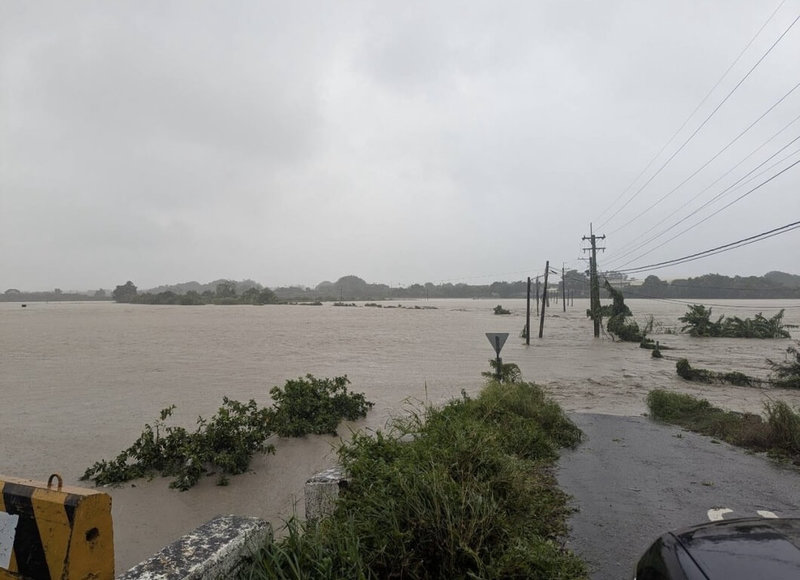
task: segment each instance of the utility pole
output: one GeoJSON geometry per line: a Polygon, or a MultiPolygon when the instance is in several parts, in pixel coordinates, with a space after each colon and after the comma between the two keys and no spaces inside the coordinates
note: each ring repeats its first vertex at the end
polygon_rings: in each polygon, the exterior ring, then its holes
{"type": "Polygon", "coordinates": [[[562,261],[562,278],[561,282],[562,286],[562,298],[563,312],[566,312],[566,285],[565,270],[565,266],[562,261]]]}
{"type": "Polygon", "coordinates": [[[544,277],[543,294],[541,311],[539,333],[539,338],[543,338],[543,330],[545,313],[546,297],[548,289],[547,290],[549,267],[549,259],[546,263],[546,268],[544,277]]]}
{"type": "Polygon", "coordinates": [[[591,244],[591,248],[583,248],[584,251],[591,250],[590,265],[590,310],[594,328],[594,338],[600,337],[600,310],[599,281],[597,273],[597,266],[596,253],[597,249],[605,251],[605,247],[597,248],[596,243],[597,239],[605,239],[605,235],[597,236],[593,233],[592,224],[590,224],[590,236],[581,238],[585,241],[589,240],[591,244]]]}
{"type": "Polygon", "coordinates": [[[526,320],[525,331],[526,345],[530,345],[530,331],[531,297],[531,278],[527,276],[527,307],[526,320]]]}
{"type": "Polygon", "coordinates": [[[536,286],[535,290],[536,298],[536,313],[538,317],[540,311],[539,300],[539,290],[540,286],[539,281],[539,276],[537,276],[536,279],[536,286]]]}

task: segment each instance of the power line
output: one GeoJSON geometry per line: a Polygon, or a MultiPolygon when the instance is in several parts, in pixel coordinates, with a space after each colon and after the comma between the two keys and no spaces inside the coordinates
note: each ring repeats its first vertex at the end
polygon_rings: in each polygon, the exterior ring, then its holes
{"type": "MultiPolygon", "coordinates": [[[[657,249],[664,247],[665,245],[705,222],[752,193],[787,171],[800,163],[800,160],[798,160],[771,177],[764,181],[713,213],[680,232],[659,245],[629,261],[622,266],[624,266],[641,258],[651,253],[657,249]]],[[[778,163],[784,162],[785,158],[778,163]]]]}
{"type": "MultiPolygon", "coordinates": [[[[703,300],[703,304],[709,306],[721,308],[728,308],[740,310],[751,310],[755,311],[772,310],[796,310],[800,309],[800,306],[750,306],[734,304],[721,304],[709,303],[703,300]]],[[[630,299],[644,299],[670,303],[675,303],[691,305],[697,304],[699,299],[693,301],[689,300],[685,300],[644,296],[637,296],[630,299]]]]}
{"type": "MultiPolygon", "coordinates": [[[[786,0],[782,0],[769,17],[762,25],[729,66],[695,108],[684,121],[681,125],[665,143],[657,153],[626,188],[598,217],[598,221],[625,195],[646,172],[685,127],[694,116],[713,93],[749,48],[782,6],[786,0]]],[[[611,216],[609,220],[615,216],[611,216]]]]}
{"type": "Polygon", "coordinates": [[[680,146],[659,168],[639,189],[635,192],[633,196],[610,217],[600,225],[600,229],[612,220],[617,215],[651,183],[661,172],[685,147],[710,120],[728,100],[750,75],[771,52],[797,22],[800,18],[799,14],[779,37],[748,71],[705,119],[680,146]]]}
{"type": "MultiPolygon", "coordinates": [[[[633,247],[613,259],[612,263],[618,262],[634,252],[647,246],[690,218],[695,216],[702,210],[720,199],[726,194],[739,188],[769,171],[800,152],[799,148],[778,161],[757,175],[752,175],[781,152],[800,139],[799,135],[761,163],[702,205],[657,234],[649,238],[643,243],[633,247]]],[[[727,173],[699,193],[688,202],[674,211],[655,225],[654,227],[658,226],[700,195],[709,189],[727,175],[727,173]]],[[[669,240],[663,244],[644,253],[624,264],[622,266],[647,255],[659,247],[663,247],[666,243],[673,240],[694,228],[699,222],[669,240]]],[[[629,246],[641,237],[641,235],[629,244],[629,246]]],[[[709,218],[720,212],[714,212],[709,218]]]]}
{"type": "MultiPolygon", "coordinates": [[[[651,230],[662,224],[677,213],[686,207],[718,183],[779,135],[800,119],[800,114],[780,130],[751,152],[730,169],[682,205],[671,212],[649,229],[651,230]]],[[[637,241],[647,234],[649,230],[647,230],[623,246],[623,251],[629,247],[632,248],[614,261],[618,261],[621,258],[641,248],[641,244],[638,246],[633,246],[637,241]]],[[[733,184],[728,189],[734,186],[786,148],[797,139],[795,139],[768,158],[733,184]]],[[[678,224],[674,224],[660,234],[647,240],[644,244],[645,245],[656,239],[677,225],[678,224]]],[[[714,198],[704,204],[693,213],[699,211],[717,199],[721,195],[719,194],[714,198]]],[[[688,216],[680,221],[683,221],[690,216],[688,216]]]]}
{"type": "Polygon", "coordinates": [[[631,273],[654,270],[676,265],[692,261],[734,249],[773,237],[800,228],[800,220],[765,232],[700,252],[675,259],[630,269],[617,270],[622,273],[631,273]]]}
{"type": "Polygon", "coordinates": [[[650,211],[697,175],[732,146],[743,136],[798,88],[800,87],[800,82],[799,82],[755,120],[732,140],[713,156],[684,180],[663,196],[640,213],[611,232],[612,235],[650,211]]]}

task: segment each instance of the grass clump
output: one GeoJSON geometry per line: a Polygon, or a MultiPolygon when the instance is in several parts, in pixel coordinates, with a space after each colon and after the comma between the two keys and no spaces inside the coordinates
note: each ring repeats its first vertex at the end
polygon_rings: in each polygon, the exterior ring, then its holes
{"type": "Polygon", "coordinates": [[[493,312],[496,315],[508,315],[512,313],[508,310],[502,307],[502,305],[498,305],[494,307],[493,312]]]}
{"type": "Polygon", "coordinates": [[[373,436],[358,433],[339,449],[340,461],[350,475],[350,483],[341,492],[334,514],[313,525],[290,522],[287,537],[267,544],[243,577],[252,578],[519,578],[574,579],[587,578],[584,563],[564,549],[560,540],[565,534],[566,496],[558,489],[550,469],[560,447],[578,444],[582,434],[566,417],[558,405],[546,399],[540,387],[528,382],[502,383],[490,382],[477,398],[463,397],[440,408],[430,407],[394,421],[387,432],[378,432],[373,436]]]}
{"type": "Polygon", "coordinates": [[[692,431],[723,440],[729,443],[756,451],[766,451],[773,455],[789,458],[795,463],[800,463],[800,414],[783,401],[767,402],[764,406],[764,417],[751,413],[743,413],[728,411],[712,406],[707,400],[694,397],[690,395],[670,392],[663,390],[655,390],[648,393],[647,404],[652,418],[664,422],[678,425],[692,431]]]}
{"type": "Polygon", "coordinates": [[[254,400],[244,403],[224,397],[218,412],[209,420],[198,417],[196,430],[191,432],[184,428],[165,423],[177,407],[173,405],[161,411],[160,418],[152,425],[146,424],[142,433],[131,446],[111,460],[100,460],[86,470],[80,480],[93,480],[96,485],[118,484],[142,477],[162,476],[175,478],[169,486],[184,491],[195,485],[204,474],[218,474],[217,485],[229,485],[228,475],[242,474],[248,469],[252,456],[258,453],[274,453],[275,447],[266,441],[275,433],[282,436],[301,436],[311,433],[335,433],[340,420],[355,420],[365,415],[374,404],[366,400],[364,394],[347,392],[347,376],[321,379],[308,375],[304,378],[287,381],[284,388],[274,387],[271,391],[274,402],[272,407],[259,407],[254,400]]]}

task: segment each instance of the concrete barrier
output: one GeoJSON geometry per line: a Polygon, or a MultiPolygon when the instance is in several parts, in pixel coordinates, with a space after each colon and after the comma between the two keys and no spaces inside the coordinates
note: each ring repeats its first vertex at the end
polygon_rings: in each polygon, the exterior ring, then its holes
{"type": "Polygon", "coordinates": [[[266,521],[256,518],[228,515],[217,517],[177,540],[152,557],[132,568],[120,576],[117,580],[214,580],[234,577],[237,569],[266,542],[272,533],[271,527],[266,521]]]}
{"type": "Polygon", "coordinates": [[[47,483],[24,479],[0,476],[0,579],[38,578],[92,578],[98,580],[114,580],[114,549],[111,510],[111,498],[107,493],[62,485],[61,475],[53,474],[47,483]]]}
{"type": "Polygon", "coordinates": [[[343,468],[338,466],[319,473],[307,480],[304,490],[305,508],[305,520],[314,521],[332,514],[341,488],[347,486],[349,480],[343,468]]]}

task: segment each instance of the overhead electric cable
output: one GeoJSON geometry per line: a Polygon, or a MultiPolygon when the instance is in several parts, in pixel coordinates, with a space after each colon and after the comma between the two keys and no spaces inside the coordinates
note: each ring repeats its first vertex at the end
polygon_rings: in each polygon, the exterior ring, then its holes
{"type": "Polygon", "coordinates": [[[750,75],[770,53],[800,19],[799,14],[777,39],[748,71],[737,83],[714,109],[680,146],[638,190],[610,217],[600,225],[600,229],[607,224],[617,215],[647,187],[685,147],[711,119],[750,75]]]}
{"type": "MultiPolygon", "coordinates": [[[[786,0],[782,0],[769,17],[762,25],[708,92],[684,121],[681,125],[665,143],[658,152],[648,163],[628,186],[600,215],[598,221],[627,193],[661,155],[705,103],[712,94],[749,48],[778,11],[782,7],[786,0]]],[[[606,224],[608,222],[604,222],[601,226],[606,224]]]]}
{"type": "MultiPolygon", "coordinates": [[[[751,310],[755,311],[774,310],[795,310],[800,309],[800,306],[756,306],[733,304],[722,304],[710,303],[704,300],[703,299],[703,304],[707,306],[740,310],[751,310]]],[[[636,296],[639,298],[663,302],[685,304],[692,305],[697,304],[698,301],[685,300],[668,298],[664,298],[648,296],[636,296]]]]}
{"type": "Polygon", "coordinates": [[[800,82],[795,85],[784,95],[726,145],[693,173],[651,205],[637,215],[614,230],[611,231],[609,235],[614,234],[634,221],[638,219],[651,210],[684,185],[698,174],[726,151],[759,122],[797,89],[800,87],[800,82]]]}
{"type": "MultiPolygon", "coordinates": [[[[715,216],[729,207],[762,187],[790,169],[796,166],[800,160],[793,163],[755,187],[751,189],[726,205],[699,221],[670,238],[658,246],[634,258],[625,264],[623,266],[640,259],[681,236],[715,216]]],[[[798,152],[797,151],[780,161],[782,162],[798,152]]]]}
{"type": "Polygon", "coordinates": [[[792,223],[733,242],[707,250],[682,257],[635,268],[620,270],[617,272],[624,273],[631,273],[654,270],[685,263],[734,249],[773,237],[800,228],[800,220],[792,223]]]}
{"type": "MultiPolygon", "coordinates": [[[[756,175],[753,174],[776,156],[794,143],[800,140],[800,136],[798,136],[750,171],[706,202],[656,235],[652,236],[642,243],[637,246],[632,247],[620,255],[614,256],[610,263],[617,263],[634,252],[647,246],[693,216],[702,210],[721,198],[726,194],[739,188],[749,182],[755,179],[799,153],[800,150],[795,150],[766,169],[762,172],[756,175]]],[[[684,205],[662,220],[656,226],[660,224],[685,206],[684,205]]],[[[654,249],[640,255],[632,260],[633,261],[651,253],[654,249]]],[[[699,193],[704,192],[719,181],[723,176],[717,180],[699,193]]],[[[693,228],[686,229],[683,233],[693,228]]],[[[717,211],[709,217],[717,214],[717,211]]],[[[689,201],[693,201],[696,197],[689,201]]],[[[671,238],[669,241],[676,238],[671,238]]]]}
{"type": "MultiPolygon", "coordinates": [[[[711,183],[682,205],[664,217],[650,228],[628,242],[622,248],[621,252],[630,248],[624,255],[612,260],[617,262],[621,258],[641,248],[642,243],[635,247],[634,244],[653,229],[666,221],[714,186],[731,173],[748,159],[763,148],[779,135],[800,119],[800,114],[751,152],[713,182],[711,183]]],[[[788,146],[787,144],[745,176],[745,177],[757,169],[788,146]]],[[[698,211],[710,203],[707,202],[695,211],[698,211]]],[[[651,238],[643,244],[646,245],[654,238],[651,238]]]]}

